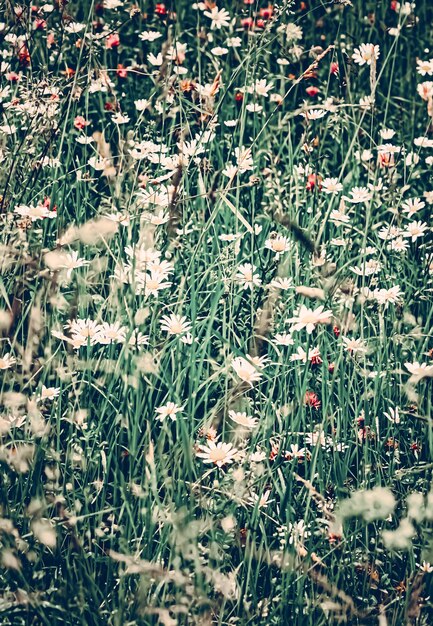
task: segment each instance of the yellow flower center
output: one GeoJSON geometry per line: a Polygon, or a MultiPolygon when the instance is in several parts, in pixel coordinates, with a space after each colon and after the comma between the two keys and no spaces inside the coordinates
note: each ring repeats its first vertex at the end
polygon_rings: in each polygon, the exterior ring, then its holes
{"type": "Polygon", "coordinates": [[[209,455],[210,459],[215,463],[222,461],[226,458],[226,451],[220,448],[212,449],[209,455]]]}

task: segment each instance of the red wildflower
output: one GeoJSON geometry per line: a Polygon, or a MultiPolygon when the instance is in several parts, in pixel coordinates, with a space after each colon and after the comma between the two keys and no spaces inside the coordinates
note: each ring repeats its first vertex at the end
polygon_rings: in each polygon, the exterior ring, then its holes
{"type": "Polygon", "coordinates": [[[68,67],[62,72],[60,73],[64,74],[67,78],[71,78],[75,75],[76,71],[73,69],[68,67]]]}
{"type": "Polygon", "coordinates": [[[160,16],[162,16],[162,17],[167,15],[168,11],[164,3],[157,3],[155,7],[155,13],[160,16]]]}
{"type": "Polygon", "coordinates": [[[57,208],[57,207],[55,204],[51,209],[51,201],[49,197],[45,197],[43,202],[42,205],[43,207],[51,210],[52,211],[56,212],[57,208]]]}
{"type": "Polygon", "coordinates": [[[85,128],[90,122],[86,121],[86,119],[82,116],[77,116],[74,120],[74,127],[77,129],[81,130],[85,128]]]}
{"type": "Polygon", "coordinates": [[[253,18],[249,17],[247,18],[241,19],[241,26],[245,29],[247,30],[255,28],[254,27],[254,22],[253,18]]]}
{"type": "Polygon", "coordinates": [[[127,77],[127,70],[122,64],[118,64],[116,73],[118,77],[122,79],[126,79],[127,77]]]}
{"type": "Polygon", "coordinates": [[[8,72],[6,75],[6,79],[12,82],[18,82],[18,81],[20,78],[19,74],[18,74],[15,72],[8,72]]]}
{"type": "Polygon", "coordinates": [[[277,457],[279,450],[279,446],[274,444],[275,445],[272,445],[271,451],[269,456],[269,460],[273,461],[277,457]]]}
{"type": "Polygon", "coordinates": [[[260,9],[259,14],[259,16],[265,20],[271,18],[273,14],[273,7],[272,5],[268,5],[268,6],[269,7],[260,9]]]}
{"type": "Polygon", "coordinates": [[[43,30],[46,28],[47,24],[45,20],[41,18],[37,19],[36,19],[34,23],[34,29],[37,30],[43,30]]]}
{"type": "Polygon", "coordinates": [[[120,38],[118,33],[113,33],[109,35],[108,36],[106,40],[106,48],[109,49],[117,48],[120,44],[120,38]]]}
{"type": "Polygon", "coordinates": [[[317,410],[321,407],[321,403],[316,393],[311,391],[307,391],[305,394],[304,401],[306,405],[317,410]]]}
{"type": "Polygon", "coordinates": [[[19,51],[18,54],[19,63],[22,65],[27,66],[30,64],[30,54],[26,46],[22,46],[19,51]]]}
{"type": "Polygon", "coordinates": [[[314,174],[309,174],[311,175],[308,175],[306,187],[307,191],[312,191],[315,187],[317,185],[319,190],[321,189],[320,178],[318,175],[314,174]]]}

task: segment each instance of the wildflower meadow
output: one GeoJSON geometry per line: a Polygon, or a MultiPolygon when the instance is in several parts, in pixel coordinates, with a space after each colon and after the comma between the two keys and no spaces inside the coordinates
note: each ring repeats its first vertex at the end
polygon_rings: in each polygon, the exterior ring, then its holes
{"type": "Polygon", "coordinates": [[[0,0],[0,626],[427,626],[433,624],[433,7],[431,0],[280,0],[276,3],[259,0],[174,0],[156,3],[146,0],[0,0]]]}

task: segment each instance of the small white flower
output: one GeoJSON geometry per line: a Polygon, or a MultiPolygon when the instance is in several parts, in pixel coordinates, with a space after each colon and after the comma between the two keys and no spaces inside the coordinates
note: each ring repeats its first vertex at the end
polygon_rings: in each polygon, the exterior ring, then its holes
{"type": "Polygon", "coordinates": [[[349,202],[354,204],[367,202],[371,199],[372,195],[370,191],[365,187],[355,187],[349,192],[351,197],[344,197],[345,200],[349,202]]]}
{"type": "Polygon", "coordinates": [[[433,59],[426,61],[418,59],[417,62],[417,72],[422,76],[429,75],[429,76],[433,75],[433,59]]]}
{"type": "Polygon", "coordinates": [[[172,402],[168,402],[167,404],[157,408],[155,411],[157,415],[156,419],[162,422],[168,417],[173,421],[176,421],[177,417],[177,414],[184,410],[184,406],[181,407],[176,404],[172,402]]]}
{"type": "Polygon", "coordinates": [[[433,571],[433,567],[429,562],[423,561],[421,565],[419,565],[420,570],[425,573],[432,573],[433,571]]]}
{"type": "Polygon", "coordinates": [[[350,354],[354,355],[358,354],[363,355],[367,354],[368,349],[365,343],[361,338],[355,339],[347,337],[341,337],[346,349],[350,354]]]}
{"type": "Polygon", "coordinates": [[[253,429],[257,427],[258,423],[258,418],[256,418],[249,416],[244,412],[238,412],[231,410],[228,413],[229,418],[234,422],[243,428],[248,429],[253,429]]]}
{"type": "Polygon", "coordinates": [[[215,56],[222,56],[226,55],[229,51],[228,48],[218,46],[211,49],[211,53],[215,56]]]}
{"type": "Polygon", "coordinates": [[[378,59],[380,55],[380,51],[379,46],[369,43],[362,43],[359,48],[355,48],[352,57],[355,62],[361,66],[366,64],[371,65],[372,61],[378,59]]]}
{"type": "Polygon", "coordinates": [[[245,382],[246,382],[252,387],[254,382],[261,381],[262,375],[257,366],[252,364],[243,357],[236,357],[231,361],[231,366],[239,378],[245,382]]]}
{"type": "Polygon", "coordinates": [[[269,497],[272,491],[268,490],[266,491],[265,491],[260,495],[253,493],[251,495],[248,499],[250,503],[254,506],[258,505],[258,508],[264,508],[268,506],[268,504],[272,502],[274,500],[269,500],[269,497]]]}
{"type": "Polygon", "coordinates": [[[41,389],[40,399],[43,400],[47,400],[45,399],[51,400],[59,396],[60,394],[60,388],[54,387],[47,387],[44,385],[42,385],[42,391],[41,389]]]}
{"type": "Polygon", "coordinates": [[[226,41],[226,45],[230,47],[235,47],[233,48],[241,47],[242,43],[242,39],[239,37],[228,37],[226,41]]]}
{"type": "Polygon", "coordinates": [[[278,234],[274,237],[268,238],[265,242],[265,247],[278,255],[287,252],[292,248],[292,244],[288,237],[278,234]]]}
{"type": "Polygon", "coordinates": [[[151,103],[150,100],[144,99],[140,99],[133,102],[137,111],[142,112],[146,110],[150,107],[151,103]]]}
{"type": "Polygon", "coordinates": [[[293,324],[293,330],[299,331],[306,328],[308,334],[311,334],[315,330],[316,325],[329,323],[332,317],[332,310],[325,310],[323,305],[314,310],[308,308],[304,305],[302,305],[297,312],[294,317],[288,319],[287,322],[293,324]]]}
{"type": "Polygon", "coordinates": [[[388,412],[384,412],[384,415],[391,423],[395,424],[399,424],[401,421],[400,415],[398,407],[393,408],[389,407],[388,412]]]}
{"type": "Polygon", "coordinates": [[[141,33],[140,32],[139,38],[143,41],[147,41],[151,42],[161,37],[162,33],[155,31],[145,31],[141,33]]]}
{"type": "Polygon", "coordinates": [[[163,61],[163,57],[161,53],[159,53],[155,56],[154,54],[150,53],[147,56],[147,61],[153,66],[158,67],[162,65],[163,61]]]}
{"type": "Polygon", "coordinates": [[[270,289],[279,289],[284,291],[293,288],[293,279],[290,277],[278,277],[274,279],[273,279],[269,285],[270,289]]]}
{"type": "Polygon", "coordinates": [[[402,204],[402,208],[404,213],[406,213],[409,218],[419,211],[420,211],[427,205],[419,198],[412,198],[405,200],[402,204]]]}
{"type": "Polygon", "coordinates": [[[412,242],[415,242],[417,238],[424,236],[428,227],[425,222],[418,221],[414,221],[407,225],[405,230],[402,236],[410,238],[412,242]]]}
{"type": "Polygon", "coordinates": [[[323,118],[327,113],[327,111],[323,109],[308,109],[305,111],[300,113],[301,116],[308,120],[317,120],[323,118]]]}
{"type": "Polygon", "coordinates": [[[404,364],[406,368],[412,375],[410,379],[411,382],[418,382],[424,378],[433,378],[433,366],[426,363],[420,363],[416,361],[412,363],[408,362],[404,364]]]}
{"type": "Polygon", "coordinates": [[[16,359],[9,353],[7,353],[2,356],[4,357],[0,357],[0,370],[4,370],[9,369],[15,365],[16,361],[16,359]]]}
{"type": "Polygon", "coordinates": [[[123,114],[119,112],[112,115],[112,118],[111,118],[113,122],[119,125],[128,123],[130,120],[129,116],[127,114],[123,114]]]}
{"type": "Polygon", "coordinates": [[[324,193],[337,195],[339,193],[343,190],[343,185],[339,182],[337,178],[325,178],[321,184],[321,189],[324,193]]]}
{"type": "Polygon", "coordinates": [[[227,464],[231,464],[234,460],[238,452],[231,443],[209,441],[207,446],[200,446],[199,452],[195,453],[197,457],[202,459],[204,463],[213,464],[219,468],[220,468],[227,464]]]}
{"type": "Polygon", "coordinates": [[[387,308],[389,304],[395,304],[400,303],[402,294],[399,284],[389,289],[378,289],[374,291],[374,296],[380,305],[384,305],[385,309],[387,308]]]}
{"type": "Polygon", "coordinates": [[[216,29],[220,29],[229,25],[230,21],[230,16],[229,12],[225,9],[219,9],[215,6],[209,11],[205,11],[204,15],[212,20],[211,25],[212,30],[216,29]]]}
{"type": "Polygon", "coordinates": [[[192,326],[185,316],[175,315],[177,314],[172,314],[169,316],[166,315],[161,318],[160,326],[161,324],[161,330],[168,333],[170,335],[179,335],[187,332],[191,330],[192,326]]]}
{"type": "Polygon", "coordinates": [[[289,333],[283,334],[279,334],[279,333],[275,335],[273,340],[276,345],[286,346],[290,346],[294,344],[294,340],[291,334],[289,333]]]}
{"type": "Polygon", "coordinates": [[[244,289],[248,289],[252,290],[254,286],[258,287],[262,282],[258,274],[255,273],[257,268],[250,263],[246,263],[239,266],[235,277],[239,285],[241,285],[244,289]]]}

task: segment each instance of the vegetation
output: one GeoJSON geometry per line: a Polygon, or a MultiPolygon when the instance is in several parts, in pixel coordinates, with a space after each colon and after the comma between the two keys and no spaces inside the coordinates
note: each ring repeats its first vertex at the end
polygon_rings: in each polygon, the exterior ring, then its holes
{"type": "Polygon", "coordinates": [[[293,625],[427,625],[432,623],[433,521],[432,322],[433,260],[432,229],[433,181],[433,6],[430,2],[285,0],[273,5],[255,0],[156,3],[140,0],[34,3],[2,0],[0,20],[0,617],[3,626],[293,625]]]}

